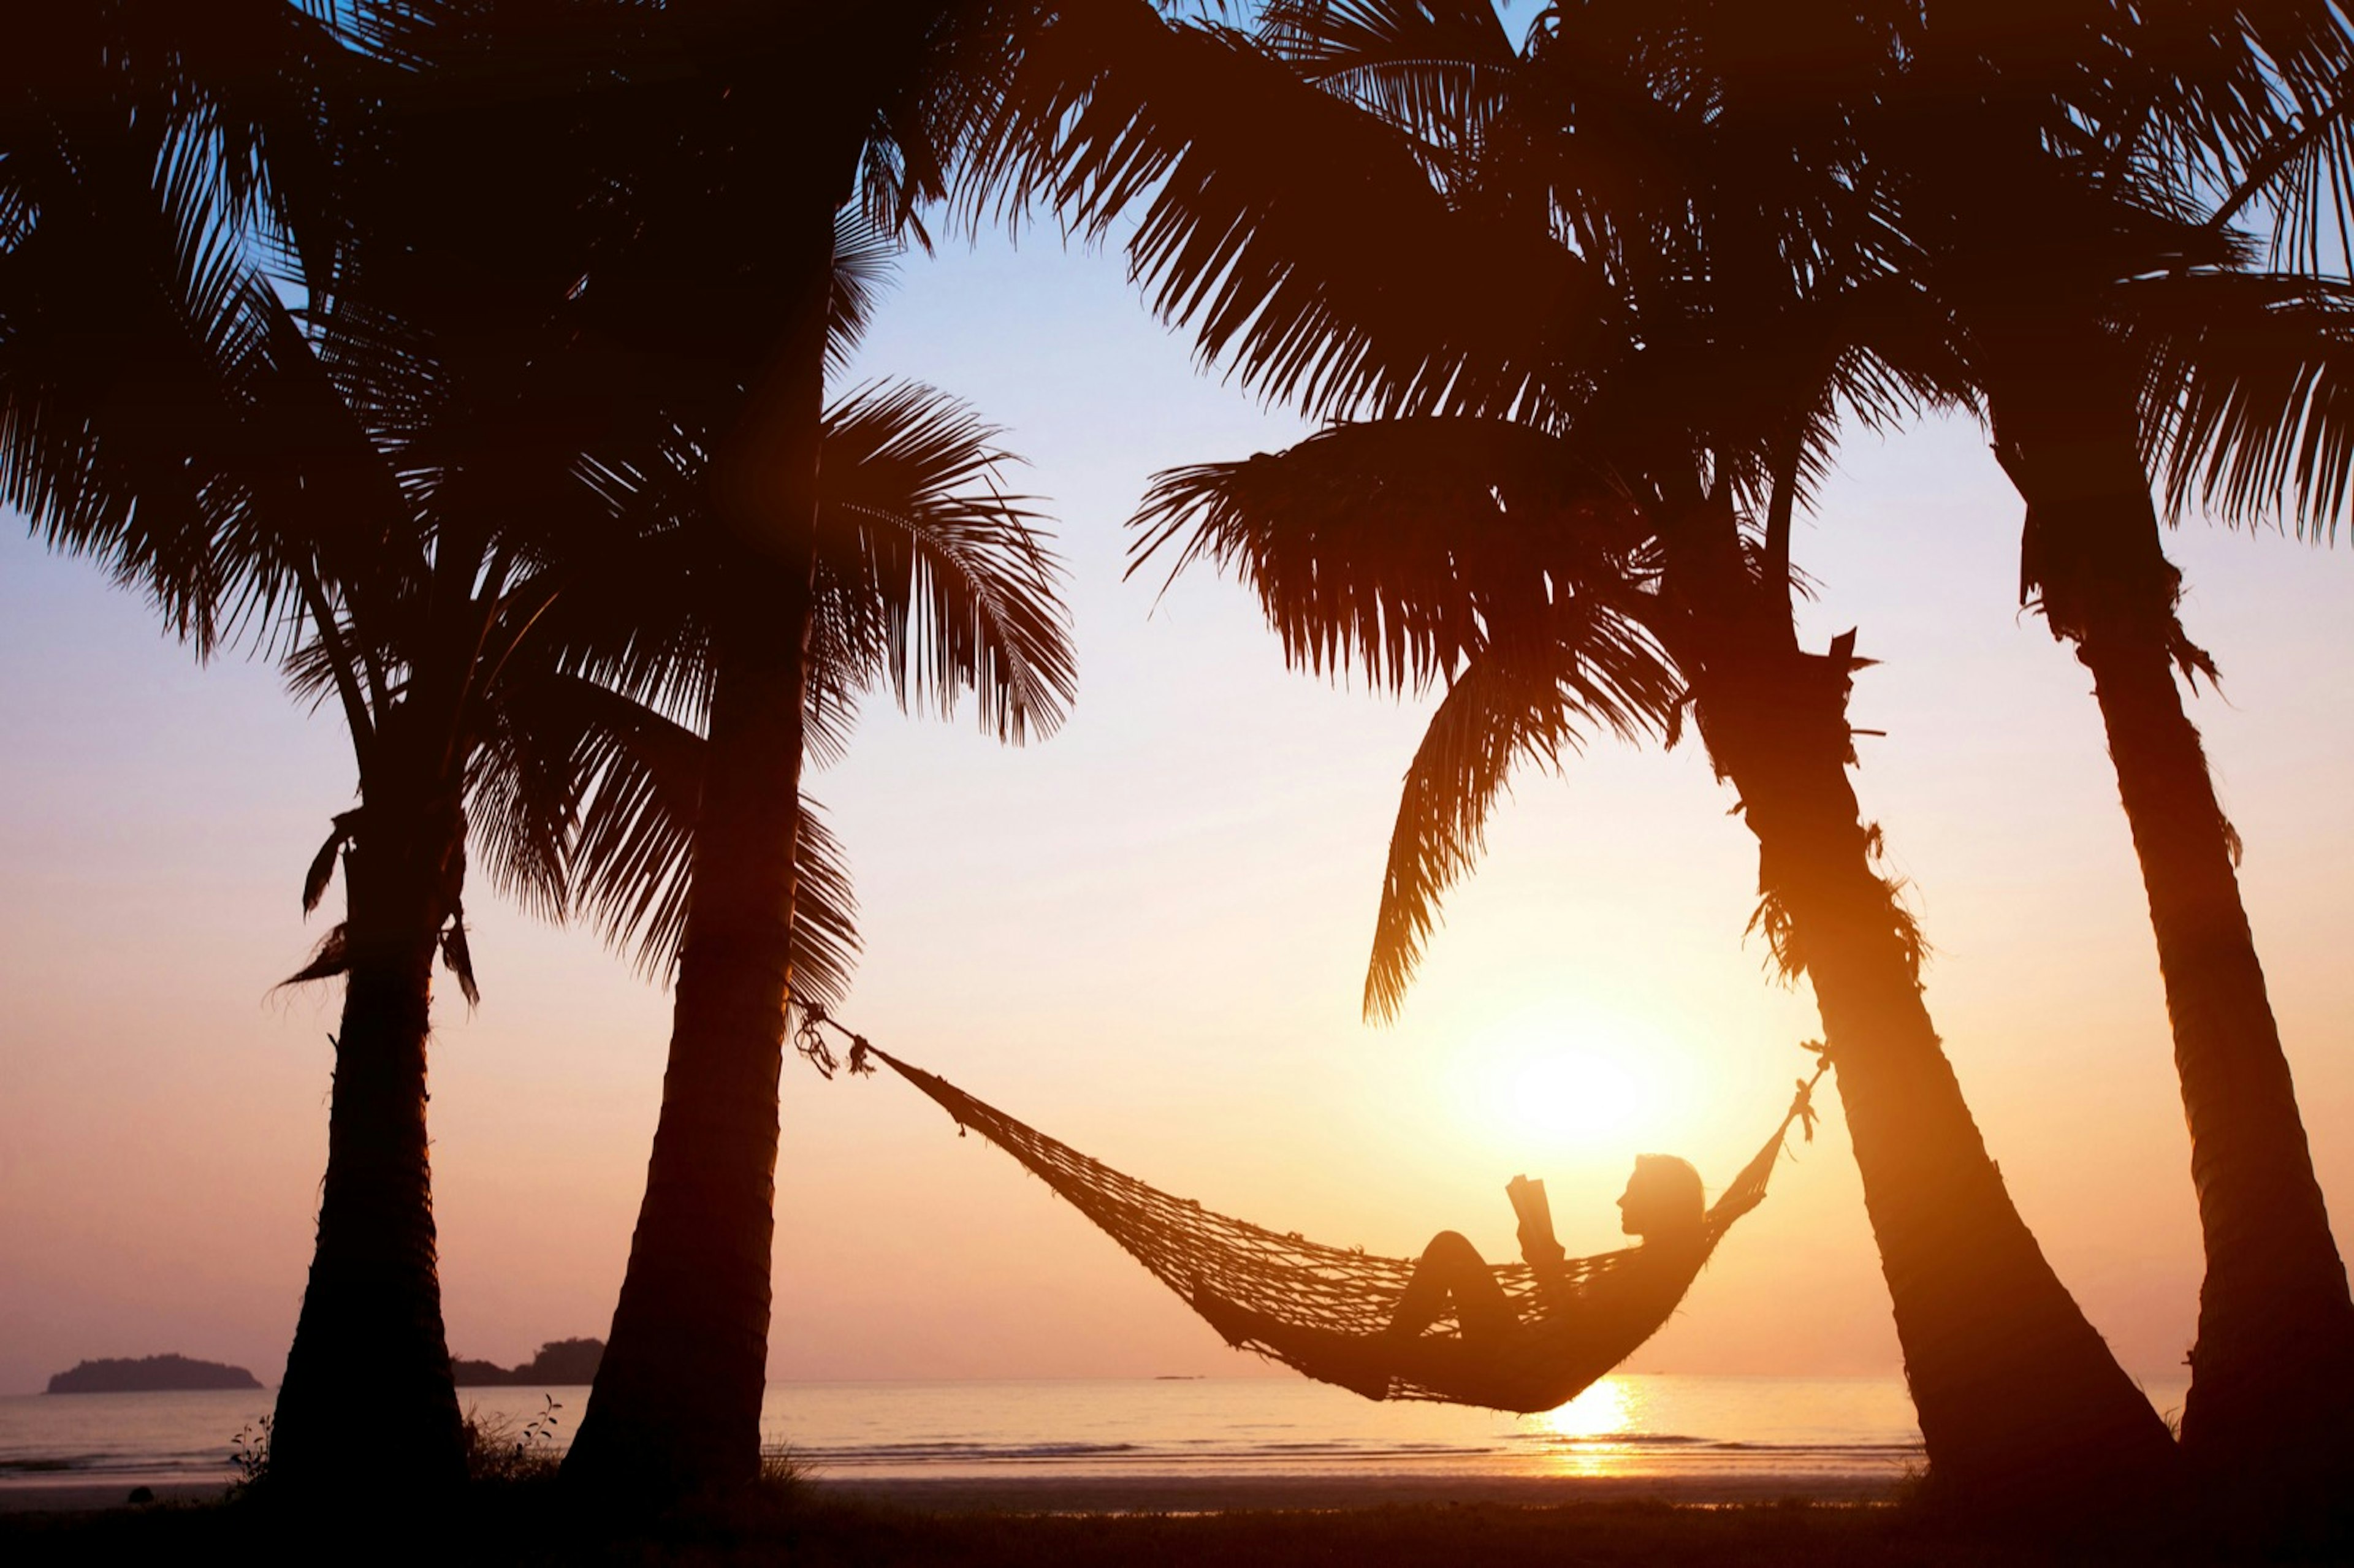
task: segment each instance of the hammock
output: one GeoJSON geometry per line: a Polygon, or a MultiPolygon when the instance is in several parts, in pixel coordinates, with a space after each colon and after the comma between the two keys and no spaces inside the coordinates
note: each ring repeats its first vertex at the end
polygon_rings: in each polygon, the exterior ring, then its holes
{"type": "MultiPolygon", "coordinates": [[[[1414,1261],[1327,1245],[1210,1211],[1121,1173],[853,1035],[848,1071],[869,1074],[879,1060],[945,1108],[960,1130],[978,1130],[1068,1201],[1239,1348],[1247,1348],[1310,1376],[1372,1397],[1454,1403],[1525,1413],[1554,1409],[1618,1364],[1663,1325],[1727,1229],[1760,1203],[1792,1120],[1812,1139],[1811,1079],[1805,1082],[1773,1135],[1708,1212],[1699,1245],[1677,1252],[1663,1266],[1639,1247],[1572,1259],[1540,1275],[1524,1263],[1493,1269],[1522,1324],[1509,1353],[1449,1369],[1444,1357],[1417,1356],[1412,1372],[1394,1372],[1375,1386],[1338,1375],[1312,1346],[1383,1331],[1413,1272],[1414,1261]],[[1632,1315],[1592,1310],[1596,1287],[1636,1266],[1648,1270],[1647,1309],[1632,1315]]],[[[837,1064],[819,1031],[832,1021],[812,1008],[798,1032],[797,1048],[830,1078],[837,1064]]]]}

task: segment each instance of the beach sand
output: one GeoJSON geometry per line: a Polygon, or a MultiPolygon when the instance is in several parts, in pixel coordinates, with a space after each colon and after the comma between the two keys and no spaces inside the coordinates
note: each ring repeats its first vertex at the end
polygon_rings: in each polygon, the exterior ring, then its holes
{"type": "Polygon", "coordinates": [[[2246,1540],[2188,1518],[2101,1525],[2064,1518],[1990,1536],[1984,1521],[1928,1511],[1908,1486],[1883,1474],[1617,1478],[1422,1474],[1087,1475],[1032,1472],[990,1476],[787,1479],[652,1521],[601,1512],[595,1502],[546,1478],[480,1482],[445,1509],[307,1512],[259,1502],[207,1507],[186,1482],[152,1506],[126,1507],[114,1487],[16,1487],[0,1493],[0,1562],[19,1568],[52,1563],[351,1561],[499,1565],[619,1563],[650,1567],[789,1563],[798,1568],[1253,1568],[1256,1564],[1330,1564],[1350,1568],[1668,1568],[1720,1563],[1749,1568],[2011,1568],[2354,1561],[2338,1551],[2252,1551],[2246,1540]]]}
{"type": "MultiPolygon", "coordinates": [[[[53,1512],[76,1513],[125,1508],[132,1489],[117,1480],[101,1483],[85,1482],[0,1486],[0,1515],[53,1512]]],[[[218,1500],[226,1495],[232,1482],[226,1478],[219,1481],[153,1482],[145,1485],[158,1504],[202,1503],[218,1500]]]]}
{"type": "Polygon", "coordinates": [[[17,1568],[53,1563],[343,1561],[499,1565],[615,1563],[658,1568],[792,1563],[794,1568],[1240,1568],[1258,1564],[1330,1564],[1350,1568],[1681,1568],[1687,1564],[1738,1564],[1742,1568],[2073,1568],[2080,1564],[2214,1564],[2244,1560],[2170,1537],[2075,1539],[1976,1537],[1903,1506],[1800,1502],[1712,1507],[1652,1499],[1585,1500],[1550,1507],[1474,1500],[1322,1508],[1231,1507],[1211,1512],[1066,1512],[1090,1499],[1123,1506],[1149,1500],[1136,1490],[1100,1499],[1045,1491],[1022,1501],[1055,1511],[997,1512],[969,1493],[970,1511],[922,1510],[801,1486],[757,1494],[712,1510],[633,1529],[599,1517],[557,1488],[530,1485],[476,1494],[446,1517],[299,1516],[245,1507],[174,1507],[0,1516],[0,1559],[17,1568]]]}

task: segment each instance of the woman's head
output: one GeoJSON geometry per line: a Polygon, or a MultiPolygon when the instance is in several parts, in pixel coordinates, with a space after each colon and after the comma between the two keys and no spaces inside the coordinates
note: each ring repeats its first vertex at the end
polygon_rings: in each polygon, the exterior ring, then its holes
{"type": "Polygon", "coordinates": [[[1691,1163],[1672,1155],[1646,1154],[1638,1156],[1626,1191],[1619,1201],[1624,1234],[1652,1239],[1694,1234],[1705,1224],[1705,1199],[1701,1177],[1691,1163]]]}

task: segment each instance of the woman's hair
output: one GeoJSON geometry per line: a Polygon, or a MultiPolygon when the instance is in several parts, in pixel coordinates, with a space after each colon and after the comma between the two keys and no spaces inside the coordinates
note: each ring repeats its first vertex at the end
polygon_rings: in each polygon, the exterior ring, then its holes
{"type": "Polygon", "coordinates": [[[1702,1181],[1695,1167],[1678,1156],[1643,1153],[1636,1158],[1632,1184],[1641,1190],[1659,1218],[1680,1227],[1700,1228],[1706,1219],[1706,1205],[1702,1181]]]}

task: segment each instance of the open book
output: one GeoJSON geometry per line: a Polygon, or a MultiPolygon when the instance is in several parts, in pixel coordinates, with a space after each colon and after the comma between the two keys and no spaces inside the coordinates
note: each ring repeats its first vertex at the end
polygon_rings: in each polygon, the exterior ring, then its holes
{"type": "Polygon", "coordinates": [[[1534,1267],[1560,1266],[1566,1252],[1556,1239],[1548,1201],[1543,1181],[1517,1174],[1505,1188],[1519,1218],[1518,1237],[1523,1258],[1534,1267]]]}

